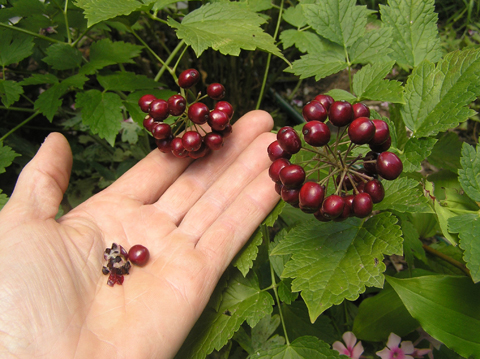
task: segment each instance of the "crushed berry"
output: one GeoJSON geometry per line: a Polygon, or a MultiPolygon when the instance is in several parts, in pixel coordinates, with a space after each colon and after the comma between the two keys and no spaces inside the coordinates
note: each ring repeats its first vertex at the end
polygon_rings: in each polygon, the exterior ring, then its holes
{"type": "Polygon", "coordinates": [[[111,248],[106,248],[104,252],[104,258],[107,262],[106,266],[103,266],[102,271],[104,275],[109,275],[107,282],[108,285],[113,287],[116,284],[122,285],[124,280],[124,275],[128,275],[131,267],[131,263],[128,259],[128,252],[120,245],[113,243],[111,248]]]}

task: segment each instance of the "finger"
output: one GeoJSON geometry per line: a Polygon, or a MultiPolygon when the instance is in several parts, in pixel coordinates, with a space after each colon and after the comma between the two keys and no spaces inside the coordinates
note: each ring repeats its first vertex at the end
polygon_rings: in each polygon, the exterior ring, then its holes
{"type": "MultiPolygon", "coordinates": [[[[263,111],[252,111],[243,116],[234,126],[234,130],[231,136],[227,140],[224,148],[211,154],[207,157],[193,163],[178,179],[160,198],[155,204],[157,208],[170,218],[173,223],[179,224],[185,215],[190,209],[205,192],[227,169],[238,157],[250,143],[261,134],[270,131],[273,125],[273,121],[270,115],[263,111]]],[[[266,146],[262,151],[266,153],[266,146]]]]}
{"type": "Polygon", "coordinates": [[[45,140],[34,157],[24,168],[20,174],[13,193],[5,208],[15,209],[19,218],[23,221],[35,218],[39,219],[54,218],[58,211],[60,203],[68,186],[72,164],[72,155],[70,147],[64,136],[59,133],[51,133],[45,140]]]}
{"type": "Polygon", "coordinates": [[[215,268],[218,276],[220,276],[234,257],[245,244],[261,223],[271,211],[279,200],[279,196],[275,191],[273,183],[268,175],[268,170],[265,170],[241,192],[235,200],[208,229],[197,243],[196,250],[203,252],[206,257],[208,262],[215,268]]]}
{"type": "Polygon", "coordinates": [[[228,168],[194,205],[189,210],[183,219],[178,228],[182,233],[187,235],[187,238],[195,244],[207,229],[231,204],[247,185],[257,177],[262,172],[269,167],[271,161],[268,157],[266,149],[271,142],[275,140],[275,134],[271,133],[265,133],[260,136],[249,146],[245,150],[228,168]]]}

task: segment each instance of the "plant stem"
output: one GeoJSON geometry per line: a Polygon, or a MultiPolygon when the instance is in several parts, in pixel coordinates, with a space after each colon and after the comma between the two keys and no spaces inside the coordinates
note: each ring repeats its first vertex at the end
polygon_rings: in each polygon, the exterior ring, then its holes
{"type": "Polygon", "coordinates": [[[9,131],[4,135],[0,138],[0,142],[3,142],[5,139],[6,138],[13,133],[18,129],[23,126],[30,121],[39,114],[41,113],[38,110],[29,117],[19,124],[9,131]]]}
{"type": "Polygon", "coordinates": [[[27,108],[11,107],[0,106],[0,109],[7,110],[21,111],[26,112],[35,112],[35,110],[33,109],[27,108]]]}
{"type": "Polygon", "coordinates": [[[40,38],[45,40],[48,41],[56,43],[64,43],[64,42],[59,40],[42,35],[26,30],[22,28],[17,27],[5,24],[0,22],[0,27],[1,27],[5,28],[24,33],[30,35],[34,37],[40,38]]]}
{"type": "MultiPolygon", "coordinates": [[[[157,81],[160,79],[170,63],[174,60],[173,59],[180,50],[183,45],[185,44],[184,40],[181,40],[179,44],[176,47],[171,53],[165,62],[160,70],[155,77],[154,80],[157,81]]],[[[177,59],[177,64],[185,52],[188,47],[187,45],[184,50],[178,60],[177,59]]],[[[173,71],[174,75],[175,73],[176,64],[173,71]]],[[[174,79],[177,80],[175,75],[174,79]]]]}
{"type": "Polygon", "coordinates": [[[70,44],[72,43],[70,31],[69,26],[67,13],[68,7],[68,0],[66,0],[63,12],[65,23],[66,30],[67,34],[68,44],[70,44]]]}
{"type": "MultiPolygon", "coordinates": [[[[275,297],[277,304],[280,317],[283,329],[286,342],[287,345],[290,345],[286,328],[285,321],[284,319],[280,301],[278,294],[274,271],[271,262],[270,263],[270,268],[272,281],[272,285],[275,297]]],[[[266,228],[266,225],[262,227],[266,228]]]]}
{"type": "Polygon", "coordinates": [[[456,260],[437,250],[423,243],[422,247],[428,252],[436,256],[454,266],[458,268],[462,271],[468,276],[471,277],[471,275],[469,269],[462,263],[456,260]]]}

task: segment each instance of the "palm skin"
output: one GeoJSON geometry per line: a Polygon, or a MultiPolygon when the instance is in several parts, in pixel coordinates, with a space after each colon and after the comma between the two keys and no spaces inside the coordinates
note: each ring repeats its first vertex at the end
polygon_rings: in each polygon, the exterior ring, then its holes
{"type": "Polygon", "coordinates": [[[12,197],[0,213],[0,290],[0,354],[6,357],[31,358],[172,358],[203,310],[219,278],[233,258],[279,199],[266,172],[270,163],[266,150],[274,135],[268,132],[272,125],[271,117],[263,111],[252,111],[237,122],[223,149],[193,163],[154,151],[108,188],[94,196],[59,219],[55,220],[58,206],[68,185],[72,157],[66,140],[59,134],[50,135],[34,158],[21,173],[12,197]],[[103,251],[114,242],[128,249],[135,244],[142,244],[150,250],[150,260],[145,267],[133,267],[122,285],[107,286],[107,276],[102,275],[103,251]]]}

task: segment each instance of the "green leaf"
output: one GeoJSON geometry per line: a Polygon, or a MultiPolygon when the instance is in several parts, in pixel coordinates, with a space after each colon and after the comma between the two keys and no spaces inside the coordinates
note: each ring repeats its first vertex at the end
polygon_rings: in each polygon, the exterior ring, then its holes
{"type": "Polygon", "coordinates": [[[34,45],[33,41],[33,37],[19,32],[8,29],[0,28],[0,66],[4,67],[19,62],[32,54],[34,45]]]}
{"type": "Polygon", "coordinates": [[[198,9],[191,12],[184,17],[181,24],[169,17],[168,24],[172,27],[176,29],[178,38],[183,40],[192,47],[198,57],[207,49],[210,47],[224,55],[231,55],[238,56],[242,49],[252,51],[258,49],[269,52],[287,61],[276,46],[273,38],[260,27],[266,20],[254,12],[242,8],[232,3],[213,3],[204,5],[198,9]]]}
{"type": "Polygon", "coordinates": [[[337,52],[331,51],[327,52],[309,54],[302,56],[300,60],[297,60],[292,63],[292,67],[285,70],[286,72],[293,73],[302,79],[314,76],[316,81],[338,72],[348,67],[343,56],[337,52]]]}
{"type": "Polygon", "coordinates": [[[266,225],[268,227],[273,227],[278,218],[281,214],[286,204],[284,201],[279,201],[275,207],[269,214],[265,219],[262,224],[266,225]]]}
{"type": "Polygon", "coordinates": [[[390,72],[395,62],[391,61],[390,62],[376,63],[372,65],[369,64],[365,66],[354,75],[353,80],[353,90],[357,97],[358,101],[367,100],[386,101],[396,103],[403,103],[403,88],[401,83],[397,81],[384,79],[386,75],[390,72]]]}
{"type": "Polygon", "coordinates": [[[356,0],[325,0],[314,5],[312,4],[303,5],[305,16],[309,25],[320,35],[342,46],[347,47],[351,45],[364,34],[367,21],[368,12],[365,6],[356,6],[356,0]]]}
{"type": "Polygon", "coordinates": [[[301,53],[313,53],[320,52],[324,47],[323,43],[321,39],[317,34],[307,31],[300,31],[292,29],[288,29],[281,32],[280,37],[284,50],[294,45],[301,53]]]}
{"type": "Polygon", "coordinates": [[[2,173],[6,172],[5,168],[11,165],[15,157],[21,156],[18,154],[12,150],[13,149],[8,146],[4,146],[2,142],[0,142],[0,173],[2,173]]]}
{"type": "Polygon", "coordinates": [[[388,281],[397,293],[412,316],[419,321],[422,328],[429,334],[465,358],[472,356],[480,357],[480,307],[477,302],[480,295],[480,286],[473,284],[469,278],[465,277],[433,275],[406,279],[396,279],[392,277],[386,277],[388,281]]]}
{"type": "Polygon", "coordinates": [[[10,80],[0,80],[0,97],[5,107],[8,107],[20,99],[20,95],[24,92],[22,86],[17,82],[10,80]]]}
{"type": "Polygon", "coordinates": [[[448,227],[448,222],[450,218],[457,216],[450,208],[442,206],[437,200],[434,203],[435,214],[436,214],[440,229],[443,235],[447,242],[454,246],[458,245],[458,240],[457,235],[453,235],[449,232],[448,227]]]}
{"type": "Polygon", "coordinates": [[[309,336],[304,336],[296,339],[289,344],[276,346],[268,350],[256,352],[254,357],[260,359],[334,359],[341,359],[340,354],[336,351],[330,348],[330,345],[321,341],[317,338],[309,336]]]}
{"type": "Polygon", "coordinates": [[[103,93],[97,90],[89,90],[85,92],[78,93],[76,97],[76,106],[81,109],[83,123],[88,125],[93,134],[98,134],[100,138],[105,138],[113,148],[115,138],[121,128],[122,114],[122,103],[121,99],[117,94],[111,93],[103,93]]]}
{"type": "Polygon", "coordinates": [[[438,17],[434,10],[434,0],[388,0],[388,6],[380,4],[380,12],[383,23],[387,26],[392,27],[393,41],[391,45],[393,52],[390,56],[402,67],[410,68],[418,66],[424,60],[428,60],[432,62],[438,61],[442,55],[440,40],[438,36],[437,23],[438,17]]]}
{"type": "Polygon", "coordinates": [[[241,324],[245,321],[253,328],[264,317],[272,313],[274,301],[268,292],[260,290],[258,279],[252,270],[245,279],[239,271],[235,270],[233,276],[228,281],[228,286],[223,293],[222,299],[216,311],[211,306],[207,306],[187,338],[184,344],[175,358],[203,359],[207,354],[211,353],[214,349],[219,350],[223,347],[239,328],[241,324]]]}
{"type": "Polygon", "coordinates": [[[82,53],[77,49],[67,44],[60,43],[56,43],[48,47],[46,51],[47,56],[41,60],[50,65],[53,69],[58,70],[66,70],[75,68],[79,67],[83,60],[82,57],[82,53]]]}
{"type": "Polygon", "coordinates": [[[460,123],[465,121],[476,112],[467,107],[480,94],[480,49],[466,49],[468,50],[457,51],[447,54],[436,66],[427,60],[423,62],[413,70],[407,81],[405,88],[405,95],[406,105],[401,108],[401,114],[406,126],[411,129],[415,137],[423,137],[434,136],[439,133],[455,127],[460,123]]]}
{"type": "Polygon", "coordinates": [[[282,16],[283,20],[295,27],[299,28],[305,26],[307,23],[303,10],[303,8],[300,4],[296,6],[289,7],[283,12],[282,16]]]}
{"type": "Polygon", "coordinates": [[[127,142],[132,145],[136,144],[138,141],[138,135],[141,130],[142,130],[137,123],[133,122],[122,121],[121,123],[122,135],[121,140],[122,138],[122,142],[127,142]]]}
{"type": "Polygon", "coordinates": [[[2,209],[8,201],[9,198],[8,197],[6,194],[2,193],[2,191],[0,188],[0,210],[2,210],[2,209]]]}
{"type": "MultiPolygon", "coordinates": [[[[75,5],[83,9],[85,16],[88,20],[88,28],[97,23],[123,15],[128,15],[144,6],[143,2],[136,0],[100,0],[102,1],[94,0],[76,0],[75,5]]],[[[155,2],[154,1],[145,1],[145,3],[155,2]]]]}
{"type": "Polygon", "coordinates": [[[448,228],[450,232],[459,234],[460,241],[459,245],[464,251],[464,259],[472,277],[472,280],[476,283],[480,281],[480,222],[478,213],[474,214],[464,214],[459,216],[453,217],[448,220],[448,228]]]}
{"type": "Polygon", "coordinates": [[[441,136],[438,141],[433,148],[431,153],[428,158],[428,162],[440,169],[449,170],[456,173],[460,166],[460,161],[462,145],[463,142],[459,140],[458,134],[454,132],[447,132],[441,136]]]}
{"type": "Polygon", "coordinates": [[[404,150],[400,153],[393,151],[391,152],[396,152],[403,164],[403,172],[410,172],[421,171],[422,167],[422,163],[430,154],[434,146],[438,139],[432,138],[417,138],[413,137],[408,140],[405,145],[404,150]]]}
{"type": "Polygon", "coordinates": [[[395,215],[400,219],[400,224],[402,231],[404,240],[403,245],[404,243],[404,256],[408,266],[410,273],[414,267],[415,269],[415,257],[421,260],[425,263],[427,263],[427,258],[420,239],[419,233],[413,222],[412,216],[404,214],[399,213],[395,215]]]}
{"type": "Polygon", "coordinates": [[[480,202],[480,154],[479,147],[475,148],[467,143],[464,143],[461,150],[462,157],[460,158],[461,166],[462,168],[458,170],[460,184],[469,197],[478,202],[480,202]]]}
{"type": "Polygon", "coordinates": [[[394,210],[403,213],[408,212],[429,213],[433,213],[432,209],[428,203],[427,199],[424,195],[420,183],[413,179],[401,177],[393,181],[382,181],[385,191],[385,197],[383,201],[375,205],[375,210],[394,210]]]}
{"type": "Polygon", "coordinates": [[[257,258],[258,252],[258,246],[262,245],[263,239],[263,231],[259,228],[251,238],[248,243],[244,246],[240,252],[236,257],[232,263],[234,267],[238,268],[245,277],[253,266],[253,261],[257,258]]]}
{"type": "Polygon", "coordinates": [[[0,10],[0,18],[0,22],[5,22],[9,19],[15,17],[28,17],[34,15],[41,15],[45,14],[45,5],[43,2],[36,0],[19,0],[11,3],[12,7],[4,8],[0,10]]]}
{"type": "Polygon", "coordinates": [[[391,28],[385,27],[384,28],[376,29],[369,31],[355,42],[348,51],[350,60],[352,64],[363,63],[373,63],[378,62],[378,59],[389,54],[392,51],[389,47],[392,41],[392,32],[391,28]]]}
{"type": "Polygon", "coordinates": [[[358,313],[354,320],[353,327],[353,331],[359,340],[372,341],[376,342],[387,341],[388,337],[392,332],[402,337],[408,334],[419,327],[418,321],[412,317],[395,291],[391,288],[386,288],[376,295],[372,297],[364,299],[360,304],[358,313]]]}
{"type": "Polygon", "coordinates": [[[48,84],[52,84],[59,83],[59,80],[55,75],[51,74],[39,74],[35,73],[28,77],[19,83],[23,86],[31,85],[48,84]]]}
{"type": "Polygon", "coordinates": [[[303,223],[293,228],[272,252],[271,255],[280,255],[293,254],[290,260],[286,265],[281,277],[294,278],[292,285],[292,291],[300,291],[309,311],[312,322],[323,312],[333,305],[341,303],[344,299],[353,300],[357,299],[360,293],[365,291],[366,286],[382,287],[385,267],[382,261],[384,254],[402,253],[402,241],[400,228],[396,224],[397,218],[386,212],[377,215],[364,222],[353,218],[343,222],[336,223],[322,223],[315,220],[303,223]]]}
{"type": "Polygon", "coordinates": [[[334,98],[336,100],[334,101],[339,101],[344,100],[352,103],[353,102],[356,100],[356,97],[349,92],[341,89],[333,89],[329,91],[326,94],[334,98]]]}
{"type": "Polygon", "coordinates": [[[162,85],[152,79],[148,78],[144,75],[138,75],[132,72],[118,72],[110,75],[97,75],[97,79],[100,84],[104,89],[106,91],[110,90],[119,91],[132,91],[144,89],[148,89],[157,88],[162,85]]]}

